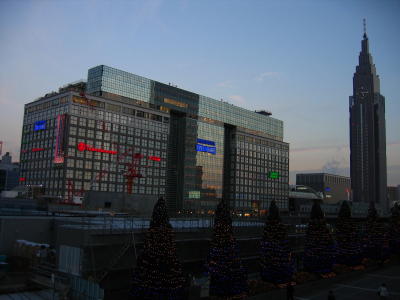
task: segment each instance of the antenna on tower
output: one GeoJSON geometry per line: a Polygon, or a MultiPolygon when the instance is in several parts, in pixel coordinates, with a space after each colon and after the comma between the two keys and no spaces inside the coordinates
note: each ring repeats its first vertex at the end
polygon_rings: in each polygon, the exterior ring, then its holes
{"type": "Polygon", "coordinates": [[[364,38],[366,38],[366,20],[367,19],[363,18],[363,26],[364,34],[364,38]]]}

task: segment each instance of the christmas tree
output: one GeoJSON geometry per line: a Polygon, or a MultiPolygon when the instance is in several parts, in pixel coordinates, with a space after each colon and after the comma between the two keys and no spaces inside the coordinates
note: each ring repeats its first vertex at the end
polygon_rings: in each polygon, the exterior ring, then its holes
{"type": "Polygon", "coordinates": [[[353,266],[360,265],[362,258],[361,247],[361,243],[356,225],[354,221],[351,216],[351,210],[347,202],[348,201],[343,201],[339,212],[336,227],[337,254],[336,261],[337,263],[342,264],[349,266],[353,266]]]}
{"type": "Polygon", "coordinates": [[[394,254],[400,255],[400,206],[396,203],[392,209],[391,210],[390,226],[389,233],[390,244],[391,252],[394,254]]]}
{"type": "Polygon", "coordinates": [[[371,202],[368,210],[368,214],[367,218],[363,244],[364,256],[371,259],[376,260],[383,260],[383,253],[385,242],[389,242],[385,238],[384,232],[384,228],[382,222],[380,222],[377,211],[375,207],[374,202],[371,202]]]}
{"type": "Polygon", "coordinates": [[[237,244],[232,232],[232,222],[229,209],[223,199],[219,204],[216,211],[214,227],[214,234],[211,242],[207,264],[208,270],[210,274],[210,295],[221,297],[229,297],[246,294],[248,292],[247,277],[247,273],[243,266],[239,256],[237,244]]]}
{"type": "Polygon", "coordinates": [[[286,226],[281,221],[278,208],[274,200],[270,203],[269,214],[265,226],[263,239],[261,243],[261,278],[265,281],[271,282],[275,284],[283,284],[291,281],[293,273],[293,263],[291,249],[290,251],[288,236],[286,226]]]}
{"type": "Polygon", "coordinates": [[[160,198],[154,207],[151,222],[144,243],[144,247],[143,251],[137,260],[137,264],[134,272],[132,289],[131,294],[134,299],[166,299],[170,300],[179,299],[185,299],[185,280],[183,274],[181,265],[177,259],[175,242],[174,241],[172,228],[170,224],[165,202],[163,198],[160,198]]]}
{"type": "Polygon", "coordinates": [[[325,219],[319,203],[315,201],[312,208],[309,222],[306,234],[304,254],[304,269],[309,272],[322,274],[331,272],[334,261],[334,244],[333,239],[327,227],[325,219]]]}

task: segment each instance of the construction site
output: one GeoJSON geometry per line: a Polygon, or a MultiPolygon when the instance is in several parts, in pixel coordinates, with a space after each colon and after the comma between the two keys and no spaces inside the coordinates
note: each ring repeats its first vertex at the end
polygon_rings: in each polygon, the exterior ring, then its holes
{"type": "MultiPolygon", "coordinates": [[[[142,249],[144,240],[150,219],[118,215],[112,216],[108,213],[82,212],[39,213],[22,216],[11,215],[5,216],[4,209],[0,220],[2,237],[0,249],[0,253],[8,253],[11,269],[27,272],[29,284],[18,286],[22,290],[53,289],[60,299],[67,296],[71,299],[124,299],[128,298],[133,269],[136,264],[136,258],[142,249]],[[5,236],[3,232],[14,232],[15,234],[5,236]],[[45,259],[40,255],[46,249],[45,259]]],[[[171,223],[175,232],[178,256],[184,267],[185,273],[194,275],[196,290],[191,295],[198,297],[207,295],[207,276],[205,272],[205,263],[212,234],[213,218],[172,218],[171,223]]],[[[233,224],[241,255],[249,269],[249,273],[257,273],[258,269],[259,244],[265,222],[259,219],[252,220],[234,220],[233,224]]],[[[292,225],[290,237],[292,246],[300,255],[302,250],[304,227],[292,225]]],[[[13,289],[1,284],[1,292],[18,291],[18,287],[13,289]]]]}

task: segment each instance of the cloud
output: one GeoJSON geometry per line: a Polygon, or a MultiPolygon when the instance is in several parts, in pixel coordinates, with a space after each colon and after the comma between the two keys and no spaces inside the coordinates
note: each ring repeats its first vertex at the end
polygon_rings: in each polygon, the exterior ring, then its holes
{"type": "Polygon", "coordinates": [[[334,158],[329,161],[325,163],[321,169],[321,170],[323,173],[327,173],[339,175],[340,171],[340,167],[342,162],[344,162],[344,160],[343,158],[342,161],[340,161],[334,158]]]}
{"type": "Polygon", "coordinates": [[[263,82],[265,79],[270,78],[277,78],[279,77],[281,73],[279,72],[264,72],[260,74],[255,78],[256,81],[263,82]]]}
{"type": "Polygon", "coordinates": [[[303,147],[290,149],[291,152],[306,152],[315,151],[332,150],[339,150],[347,148],[350,146],[347,144],[342,144],[344,145],[328,146],[321,146],[303,147]]]}
{"type": "MultiPolygon", "coordinates": [[[[318,151],[331,150],[335,150],[339,151],[343,149],[349,148],[349,144],[341,144],[343,145],[338,145],[320,146],[302,147],[296,148],[292,148],[291,147],[290,152],[305,152],[318,151]]],[[[387,142],[387,147],[400,145],[400,141],[394,141],[392,142],[387,142]]]]}
{"type": "Polygon", "coordinates": [[[245,103],[246,101],[244,97],[239,95],[232,95],[227,98],[232,101],[234,104],[241,105],[245,103]]]}
{"type": "Polygon", "coordinates": [[[229,81],[224,81],[217,83],[218,88],[219,87],[228,88],[232,88],[233,86],[232,81],[231,81],[227,80],[229,81]]]}

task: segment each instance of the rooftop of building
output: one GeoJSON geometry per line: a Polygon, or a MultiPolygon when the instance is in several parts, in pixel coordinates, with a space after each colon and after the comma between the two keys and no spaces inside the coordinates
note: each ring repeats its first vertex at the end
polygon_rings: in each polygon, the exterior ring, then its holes
{"type": "Polygon", "coordinates": [[[88,94],[107,94],[123,96],[128,98],[161,105],[166,108],[184,112],[195,117],[199,116],[208,120],[213,120],[235,126],[252,130],[253,132],[264,133],[268,135],[268,137],[279,141],[283,141],[283,121],[272,117],[270,112],[263,110],[256,112],[235,105],[223,100],[219,100],[179,88],[177,86],[163,83],[153,80],[131,73],[103,65],[99,65],[88,70],[87,91],[88,94]],[[154,97],[153,92],[161,90],[164,99],[158,99],[154,97]]]}
{"type": "Polygon", "coordinates": [[[322,172],[318,173],[297,173],[296,176],[304,176],[302,175],[309,176],[325,176],[336,177],[345,178],[350,180],[350,177],[348,176],[339,175],[330,173],[322,172]]]}
{"type": "MultiPolygon", "coordinates": [[[[88,73],[92,70],[96,69],[97,68],[104,68],[123,74],[128,77],[133,76],[141,79],[155,82],[163,84],[181,91],[183,92],[197,94],[195,95],[203,96],[201,94],[194,92],[181,88],[174,84],[171,84],[171,82],[167,83],[163,83],[156,80],[150,79],[133,73],[118,69],[105,65],[99,65],[89,69],[88,73]]],[[[219,100],[212,98],[210,98],[205,96],[204,97],[220,102],[227,104],[225,105],[231,105],[240,109],[244,109],[250,111],[250,110],[241,107],[231,103],[223,99],[219,100]]],[[[262,109],[260,110],[256,110],[255,112],[257,113],[268,117],[272,115],[272,112],[268,110],[262,109]]],[[[90,85],[90,83],[87,84],[90,85]]],[[[89,74],[88,77],[89,79],[89,74]]]]}

